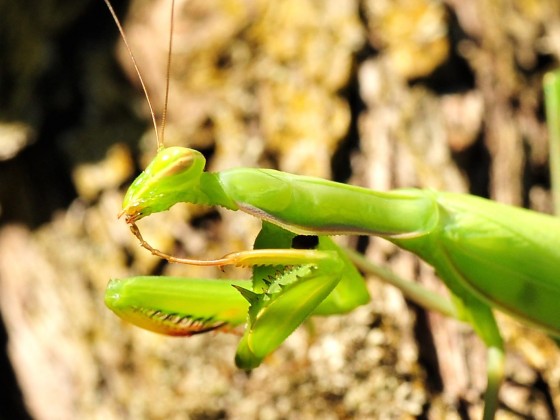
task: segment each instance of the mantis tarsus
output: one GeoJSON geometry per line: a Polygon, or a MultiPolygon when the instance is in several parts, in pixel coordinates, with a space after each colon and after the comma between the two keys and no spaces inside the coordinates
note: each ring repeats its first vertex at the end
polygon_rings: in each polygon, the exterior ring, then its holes
{"type": "MultiPolygon", "coordinates": [[[[560,286],[556,272],[560,262],[560,249],[551,245],[560,234],[560,219],[468,195],[413,189],[380,192],[348,185],[266,169],[240,168],[214,173],[204,171],[205,159],[198,151],[181,147],[165,147],[158,141],[159,148],[155,158],[130,187],[124,198],[122,214],[143,246],[154,254],[173,262],[209,266],[240,265],[253,267],[253,279],[245,281],[203,280],[162,277],[136,277],[112,280],[107,288],[106,304],[119,316],[141,327],[169,335],[189,335],[247,324],[237,351],[236,362],[241,368],[252,369],[274,350],[310,315],[343,313],[367,302],[369,297],[362,278],[353,264],[368,273],[376,268],[358,254],[341,249],[328,237],[334,235],[372,235],[382,237],[415,254],[434,267],[451,292],[452,298],[447,300],[412,283],[392,280],[409,298],[426,307],[470,324],[488,348],[488,384],[485,396],[484,419],[493,418],[498,405],[498,393],[504,372],[504,345],[492,309],[502,311],[555,337],[560,338],[560,286]],[[164,211],[179,202],[221,207],[247,213],[262,220],[263,226],[253,250],[234,253],[219,259],[204,261],[171,257],[153,248],[142,237],[135,222],[151,214],[164,211]],[[297,234],[319,236],[318,245],[312,249],[292,249],[291,242],[297,234]]],[[[558,103],[560,84],[556,78],[547,85],[547,103],[558,103]]],[[[549,120],[558,125],[558,109],[550,109],[549,120]]]]}

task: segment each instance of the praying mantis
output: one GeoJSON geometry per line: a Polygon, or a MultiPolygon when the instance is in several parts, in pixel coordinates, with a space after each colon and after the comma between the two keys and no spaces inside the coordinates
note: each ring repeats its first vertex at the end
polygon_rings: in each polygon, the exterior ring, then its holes
{"type": "MultiPolygon", "coordinates": [[[[253,278],[249,280],[210,280],[146,276],[110,280],[105,297],[106,305],[121,318],[143,328],[168,335],[185,336],[216,330],[228,330],[246,324],[235,358],[236,365],[247,370],[255,368],[310,316],[345,313],[369,301],[369,296],[359,269],[365,273],[378,272],[377,267],[355,252],[339,247],[330,237],[337,235],[369,235],[381,237],[418,256],[432,266],[450,291],[451,299],[446,299],[416,284],[384,275],[380,277],[398,286],[408,298],[425,307],[471,325],[488,349],[487,388],[485,395],[484,420],[493,418],[499,403],[498,394],[504,373],[504,344],[493,311],[499,310],[558,339],[560,335],[560,286],[555,269],[560,265],[560,250],[553,245],[560,232],[560,219],[469,195],[414,189],[381,192],[320,179],[295,175],[268,169],[238,168],[213,173],[205,171],[205,159],[199,151],[181,147],[166,147],[158,138],[158,152],[153,160],[131,185],[125,196],[121,213],[143,247],[170,262],[204,266],[253,266],[253,278]],[[218,259],[200,260],[172,257],[154,248],[143,239],[136,222],[154,213],[166,211],[177,203],[190,203],[243,212],[262,220],[262,229],[255,241],[254,249],[232,253],[218,259]],[[307,249],[294,249],[294,238],[302,236],[317,237],[317,243],[307,249]]],[[[560,91],[560,77],[551,74],[546,83],[546,95],[552,136],[558,136],[560,91]]]]}

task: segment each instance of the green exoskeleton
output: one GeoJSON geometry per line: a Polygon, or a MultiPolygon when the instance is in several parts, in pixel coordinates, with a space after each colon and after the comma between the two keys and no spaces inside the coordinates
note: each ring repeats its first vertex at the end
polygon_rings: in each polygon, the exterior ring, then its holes
{"type": "MultiPolygon", "coordinates": [[[[315,178],[294,175],[269,169],[239,168],[213,173],[204,171],[205,159],[198,151],[181,147],[160,146],[156,157],[130,187],[124,199],[122,214],[145,248],[172,262],[211,266],[238,265],[254,267],[252,281],[207,280],[161,277],[137,277],[110,280],[106,294],[106,304],[120,317],[146,329],[170,335],[190,335],[216,329],[227,329],[247,324],[236,354],[237,365],[247,370],[256,367],[273,351],[310,315],[344,313],[368,301],[369,297],[362,278],[354,264],[366,272],[377,272],[378,268],[356,253],[340,249],[329,237],[333,235],[374,235],[384,238],[417,255],[432,266],[450,290],[452,297],[448,300],[417,285],[382,273],[382,277],[396,285],[412,300],[471,325],[488,348],[488,383],[485,399],[484,419],[493,418],[498,404],[498,393],[504,370],[504,345],[493,312],[498,309],[556,338],[560,338],[560,285],[558,274],[560,247],[553,245],[560,235],[560,219],[469,195],[413,189],[380,192],[315,178]],[[136,225],[137,221],[153,213],[161,212],[180,202],[222,207],[234,211],[241,211],[263,220],[263,227],[255,243],[255,249],[231,254],[219,259],[203,261],[171,257],[153,248],[144,241],[136,225]],[[320,238],[313,249],[292,249],[291,244],[295,235],[314,235],[320,238]]],[[[557,76],[547,89],[547,103],[558,103],[560,89],[557,76]]],[[[548,116],[559,127],[557,107],[548,116]]]]}

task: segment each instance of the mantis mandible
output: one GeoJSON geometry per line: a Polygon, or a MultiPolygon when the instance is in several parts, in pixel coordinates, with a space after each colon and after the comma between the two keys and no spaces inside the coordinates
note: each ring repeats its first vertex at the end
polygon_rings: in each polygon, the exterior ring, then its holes
{"type": "MultiPolygon", "coordinates": [[[[227,330],[245,323],[246,327],[236,354],[236,364],[243,369],[255,368],[273,351],[310,315],[344,313],[368,301],[369,296],[356,266],[365,272],[377,272],[377,267],[354,252],[340,248],[329,237],[335,235],[372,235],[381,237],[415,254],[432,266],[451,292],[451,299],[446,299],[413,283],[382,276],[400,288],[411,299],[425,307],[470,324],[487,348],[488,361],[484,419],[493,418],[499,403],[498,394],[504,373],[504,344],[492,310],[496,309],[560,339],[560,285],[557,272],[560,262],[560,248],[551,245],[560,235],[560,221],[554,217],[469,195],[416,189],[406,189],[382,192],[315,178],[294,175],[269,169],[239,168],[213,173],[204,171],[205,159],[199,151],[181,147],[167,147],[158,139],[158,154],[127,190],[121,213],[142,246],[154,254],[172,262],[206,266],[253,266],[253,279],[244,281],[202,280],[171,277],[135,277],[111,280],[106,291],[106,305],[120,317],[142,328],[170,335],[191,335],[213,330],[227,330]],[[234,211],[241,211],[262,220],[263,226],[252,250],[236,252],[214,260],[197,260],[170,256],[154,248],[143,239],[136,222],[154,213],[163,212],[180,202],[222,207],[234,211]],[[296,235],[318,236],[318,244],[312,249],[294,249],[291,245],[296,235]]],[[[548,85],[547,103],[558,103],[560,84],[557,78],[548,85]]],[[[558,123],[558,105],[549,109],[549,120],[558,123]]],[[[109,3],[105,0],[114,17],[126,44],[126,39],[109,3]]],[[[156,134],[157,125],[150,103],[156,134]]],[[[133,59],[140,80],[141,76],[133,59]]]]}

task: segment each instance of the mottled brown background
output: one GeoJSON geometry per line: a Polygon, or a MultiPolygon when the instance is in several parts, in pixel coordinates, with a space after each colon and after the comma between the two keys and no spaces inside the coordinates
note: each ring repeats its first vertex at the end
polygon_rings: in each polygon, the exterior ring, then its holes
{"type": "MultiPolygon", "coordinates": [[[[347,316],[313,320],[313,325],[299,330],[261,367],[249,374],[234,369],[233,356],[238,338],[233,335],[210,335],[184,339],[163,338],[125,325],[103,306],[103,294],[108,278],[150,273],[220,276],[217,270],[165,265],[141,249],[117,216],[125,187],[154,154],[155,142],[146,107],[127,54],[119,44],[116,29],[102,1],[0,1],[0,304],[7,350],[2,363],[2,418],[87,419],[476,418],[480,416],[485,364],[484,349],[469,328],[408,305],[397,290],[369,278],[373,302],[347,316]]],[[[381,190],[410,186],[468,192],[550,213],[547,138],[543,117],[541,84],[543,73],[558,66],[560,55],[560,3],[556,0],[283,0],[178,0],[166,144],[193,146],[207,154],[212,171],[237,166],[261,166],[325,177],[381,190]]],[[[507,344],[507,372],[498,419],[556,418],[560,409],[560,352],[548,338],[500,316],[507,344]]],[[[183,205],[140,224],[150,241],[171,253],[205,257],[250,247],[259,225],[251,217],[224,211],[183,205]]],[[[158,111],[164,96],[169,0],[137,1],[126,4],[115,2],[158,111]]],[[[380,240],[370,240],[367,254],[404,275],[445,291],[429,267],[380,240]]],[[[248,272],[227,269],[228,277],[247,276],[248,272]]]]}

